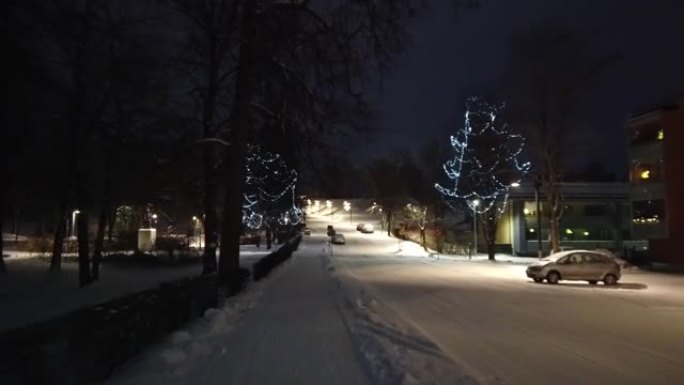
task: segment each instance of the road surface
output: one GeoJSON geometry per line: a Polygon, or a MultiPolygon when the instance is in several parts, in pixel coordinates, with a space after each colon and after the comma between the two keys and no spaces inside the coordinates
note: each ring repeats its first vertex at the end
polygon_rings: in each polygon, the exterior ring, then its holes
{"type": "MultiPolygon", "coordinates": [[[[379,232],[371,235],[359,233],[340,217],[334,226],[347,237],[347,245],[334,247],[334,259],[337,274],[360,285],[375,300],[387,306],[440,348],[446,356],[464,366],[469,373],[485,384],[533,385],[538,384],[684,384],[684,277],[638,271],[625,273],[618,287],[591,286],[583,282],[570,282],[557,285],[535,284],[524,276],[524,264],[440,261],[427,257],[419,250],[412,256],[407,244],[403,246],[379,232]]],[[[314,235],[307,242],[318,242],[314,235]]]]}

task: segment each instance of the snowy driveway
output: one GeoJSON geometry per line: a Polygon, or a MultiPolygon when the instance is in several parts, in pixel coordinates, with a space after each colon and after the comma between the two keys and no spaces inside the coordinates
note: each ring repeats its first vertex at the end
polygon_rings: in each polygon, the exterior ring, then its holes
{"type": "Polygon", "coordinates": [[[410,324],[441,348],[448,357],[466,367],[469,373],[485,384],[683,384],[684,377],[684,277],[642,272],[627,272],[618,287],[590,286],[586,283],[536,284],[524,277],[524,265],[507,263],[437,261],[413,245],[405,245],[398,252],[399,242],[380,234],[366,235],[344,228],[348,244],[334,248],[336,274],[362,287],[372,299],[393,309],[395,316],[410,324]]]}

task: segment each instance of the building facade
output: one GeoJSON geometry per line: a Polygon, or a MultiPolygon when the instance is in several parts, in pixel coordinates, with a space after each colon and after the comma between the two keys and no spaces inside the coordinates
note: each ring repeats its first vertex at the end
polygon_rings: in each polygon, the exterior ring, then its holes
{"type": "Polygon", "coordinates": [[[630,139],[629,157],[630,161],[630,196],[633,218],[633,234],[635,238],[648,240],[650,258],[655,261],[676,262],[684,263],[684,253],[678,252],[678,240],[684,240],[684,102],[654,109],[634,117],[627,122],[627,128],[630,139]]]}
{"type": "MultiPolygon", "coordinates": [[[[560,223],[561,247],[565,249],[605,248],[619,251],[637,246],[632,238],[629,185],[625,183],[565,183],[561,189],[564,201],[564,208],[560,223]]],[[[537,214],[536,193],[534,185],[523,184],[519,187],[511,189],[507,211],[501,217],[497,233],[497,245],[510,245],[510,251],[517,255],[536,255],[541,238],[541,247],[544,255],[548,255],[550,247],[550,229],[548,217],[548,206],[542,189],[539,195],[541,212],[537,214]]]]}

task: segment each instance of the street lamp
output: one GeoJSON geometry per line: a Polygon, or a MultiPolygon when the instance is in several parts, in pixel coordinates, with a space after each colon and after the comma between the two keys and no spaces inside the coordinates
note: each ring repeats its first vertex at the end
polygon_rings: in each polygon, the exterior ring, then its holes
{"type": "Polygon", "coordinates": [[[350,226],[352,223],[352,218],[351,203],[347,201],[344,201],[343,206],[344,206],[344,210],[349,212],[350,216],[350,226]]]}
{"type": "Polygon", "coordinates": [[[193,236],[197,239],[196,242],[198,249],[202,249],[202,236],[201,227],[199,222],[199,218],[197,216],[193,216],[192,218],[193,224],[193,236]]]}
{"type": "Polygon", "coordinates": [[[151,218],[152,218],[151,228],[155,228],[158,216],[156,215],[158,214],[152,214],[151,218]]]}
{"type": "Polygon", "coordinates": [[[477,248],[477,214],[476,209],[479,205],[480,203],[480,199],[476,199],[471,202],[472,203],[473,213],[474,243],[474,251],[476,255],[478,251],[477,248]]]}
{"type": "Polygon", "coordinates": [[[72,212],[72,237],[76,238],[76,216],[81,212],[77,209],[72,212]]]}

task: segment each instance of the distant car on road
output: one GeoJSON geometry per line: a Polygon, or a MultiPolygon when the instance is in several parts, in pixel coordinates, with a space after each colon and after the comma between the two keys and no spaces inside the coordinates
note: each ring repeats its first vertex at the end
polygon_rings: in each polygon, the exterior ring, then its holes
{"type": "Polygon", "coordinates": [[[553,254],[529,265],[526,271],[527,276],[539,284],[545,280],[551,284],[555,284],[562,280],[585,280],[591,284],[595,284],[599,281],[603,281],[605,285],[616,285],[621,277],[621,272],[620,265],[612,258],[600,252],[585,250],[571,250],[553,254]]]}
{"type": "Polygon", "coordinates": [[[371,224],[363,224],[360,230],[363,233],[373,233],[374,231],[374,226],[371,224]]]}
{"type": "Polygon", "coordinates": [[[344,235],[339,233],[335,233],[331,238],[331,242],[334,244],[340,244],[338,245],[344,244],[346,243],[344,235]]]}

